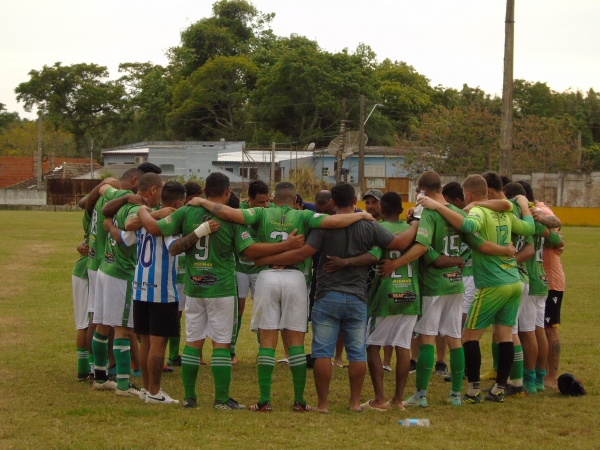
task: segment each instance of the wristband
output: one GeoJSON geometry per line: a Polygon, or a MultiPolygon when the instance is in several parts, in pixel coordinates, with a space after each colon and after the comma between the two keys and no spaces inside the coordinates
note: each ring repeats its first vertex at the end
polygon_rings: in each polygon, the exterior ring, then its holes
{"type": "Polygon", "coordinates": [[[195,235],[200,239],[202,237],[207,235],[211,233],[210,226],[208,222],[204,222],[198,227],[194,230],[195,235]]]}

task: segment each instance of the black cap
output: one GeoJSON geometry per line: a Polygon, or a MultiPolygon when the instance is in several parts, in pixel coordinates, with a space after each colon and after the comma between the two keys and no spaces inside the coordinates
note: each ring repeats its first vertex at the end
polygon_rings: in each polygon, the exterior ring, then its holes
{"type": "Polygon", "coordinates": [[[587,393],[583,385],[580,380],[576,379],[571,373],[565,373],[560,375],[558,379],[558,387],[561,393],[565,395],[576,396],[581,396],[587,393]]]}

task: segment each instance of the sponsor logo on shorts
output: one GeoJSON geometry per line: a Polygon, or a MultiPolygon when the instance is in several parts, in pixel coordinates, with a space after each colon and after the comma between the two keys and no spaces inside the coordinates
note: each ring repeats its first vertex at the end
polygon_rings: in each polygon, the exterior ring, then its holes
{"type": "Polygon", "coordinates": [[[460,272],[458,271],[453,271],[455,272],[451,272],[443,274],[443,277],[448,279],[451,282],[455,282],[462,281],[462,276],[460,272]]]}
{"type": "Polygon", "coordinates": [[[112,264],[116,261],[115,260],[114,256],[108,253],[105,253],[105,260],[108,264],[112,264]]]}
{"type": "Polygon", "coordinates": [[[417,297],[415,293],[410,291],[405,291],[401,293],[392,293],[388,294],[388,298],[394,299],[394,303],[411,303],[415,301],[417,297]]]}
{"type": "Polygon", "coordinates": [[[196,286],[203,286],[201,287],[213,286],[218,280],[217,278],[212,275],[204,275],[200,276],[191,276],[190,279],[191,280],[193,285],[196,286]]]}

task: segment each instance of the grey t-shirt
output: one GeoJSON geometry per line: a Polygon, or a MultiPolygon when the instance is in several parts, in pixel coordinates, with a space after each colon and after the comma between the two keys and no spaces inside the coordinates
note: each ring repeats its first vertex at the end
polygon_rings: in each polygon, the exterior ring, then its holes
{"type": "Polygon", "coordinates": [[[366,284],[369,267],[347,267],[333,273],[323,271],[323,265],[328,261],[327,256],[336,256],[343,258],[359,256],[369,251],[373,246],[386,247],[393,241],[394,235],[382,227],[377,222],[361,220],[345,228],[337,229],[316,229],[312,230],[305,243],[319,252],[321,256],[317,270],[317,287],[315,300],[319,300],[327,293],[332,291],[352,294],[358,296],[362,301],[367,302],[366,284]]]}

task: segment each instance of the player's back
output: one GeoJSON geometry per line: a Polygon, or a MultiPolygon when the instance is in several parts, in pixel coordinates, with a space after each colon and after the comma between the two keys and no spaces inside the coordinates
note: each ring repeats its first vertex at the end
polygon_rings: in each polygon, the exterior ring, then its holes
{"type": "Polygon", "coordinates": [[[177,301],[177,292],[175,288],[175,283],[177,276],[176,257],[170,255],[168,247],[177,237],[151,236],[144,227],[136,232],[138,242],[137,247],[137,260],[133,285],[133,300],[161,303],[168,303],[177,301]]]}

